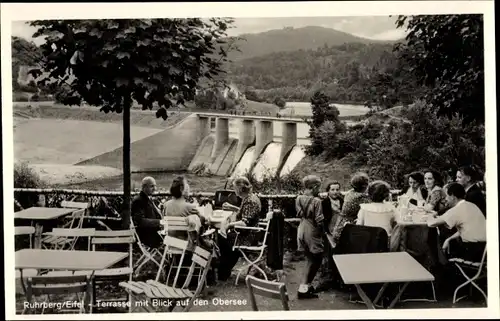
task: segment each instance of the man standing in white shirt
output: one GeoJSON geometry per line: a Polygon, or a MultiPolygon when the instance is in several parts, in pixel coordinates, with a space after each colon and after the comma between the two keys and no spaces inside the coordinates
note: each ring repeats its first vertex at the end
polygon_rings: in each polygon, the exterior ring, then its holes
{"type": "Polygon", "coordinates": [[[443,250],[449,252],[452,257],[458,257],[475,262],[479,262],[482,257],[486,240],[486,220],[480,209],[474,204],[465,200],[465,190],[463,186],[457,183],[450,183],[446,188],[446,201],[451,208],[442,215],[438,217],[428,220],[428,227],[435,227],[443,225],[450,229],[456,228],[457,232],[443,242],[443,250]],[[449,242],[453,242],[451,247],[449,242]]]}

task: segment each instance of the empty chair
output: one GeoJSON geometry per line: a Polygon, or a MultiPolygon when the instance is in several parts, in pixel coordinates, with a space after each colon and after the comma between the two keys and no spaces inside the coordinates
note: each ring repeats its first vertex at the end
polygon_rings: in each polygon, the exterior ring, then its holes
{"type": "MultiPolygon", "coordinates": [[[[79,275],[77,276],[43,276],[29,277],[27,281],[26,297],[27,303],[24,307],[23,314],[29,312],[37,313],[36,312],[41,309],[37,309],[38,306],[35,302],[35,297],[42,296],[46,296],[45,302],[56,302],[49,297],[52,295],[62,295],[75,294],[76,304],[72,305],[72,308],[76,308],[76,312],[83,313],[87,312],[92,313],[92,308],[90,304],[91,294],[90,278],[86,275],[79,275]],[[82,294],[81,298],[78,294],[82,294]]],[[[57,306],[57,312],[70,312],[69,306],[57,306]]],[[[45,313],[45,306],[42,306],[41,313],[45,313]]]]}
{"type": "MultiPolygon", "coordinates": [[[[64,249],[73,245],[73,240],[76,244],[77,238],[70,238],[63,236],[54,235],[49,232],[44,234],[45,236],[42,240],[42,247],[45,248],[64,249]]],[[[63,225],[62,229],[82,229],[83,223],[85,217],[86,209],[80,209],[74,211],[69,217],[70,221],[63,225]]]]}
{"type": "Polygon", "coordinates": [[[95,228],[55,228],[50,232],[44,233],[48,237],[52,238],[51,239],[43,243],[45,248],[51,249],[68,250],[74,250],[79,238],[87,238],[87,250],[90,250],[91,246],[91,239],[95,233],[95,228]]]}
{"type": "Polygon", "coordinates": [[[263,296],[270,299],[274,299],[281,300],[283,310],[290,310],[288,305],[289,300],[287,291],[285,283],[262,280],[252,276],[248,275],[246,278],[246,284],[249,292],[250,302],[251,302],[253,311],[258,311],[255,295],[263,296]]]}
{"type": "Polygon", "coordinates": [[[35,227],[31,226],[16,226],[15,229],[15,236],[28,236],[29,242],[29,248],[32,248],[32,236],[34,235],[35,231],[35,227]]]}
{"type": "MultiPolygon", "coordinates": [[[[116,245],[128,245],[128,252],[129,252],[127,265],[121,264],[123,266],[94,271],[77,271],[73,274],[78,275],[90,275],[94,272],[93,283],[92,281],[93,295],[92,294],[93,302],[93,307],[95,307],[97,296],[96,289],[96,285],[108,282],[116,282],[124,280],[132,281],[133,271],[133,244],[135,243],[134,232],[133,230],[120,230],[116,231],[96,231],[92,240],[92,250],[96,251],[98,247],[106,250],[106,247],[116,245]]],[[[104,300],[108,302],[115,301],[124,301],[124,298],[116,298],[111,300],[110,299],[104,300]]]]}
{"type": "Polygon", "coordinates": [[[206,279],[210,266],[213,254],[197,246],[193,251],[192,262],[188,275],[182,287],[173,287],[166,285],[154,280],[149,280],[145,282],[139,281],[135,281],[123,282],[119,284],[127,290],[135,300],[148,300],[150,304],[138,304],[140,305],[130,304],[134,307],[140,307],[149,312],[153,312],[151,300],[158,299],[172,300],[175,303],[168,308],[170,312],[177,306],[176,302],[188,302],[184,307],[183,312],[189,311],[206,286],[206,279]],[[196,290],[193,292],[188,288],[191,283],[196,267],[202,270],[198,277],[196,290]]]}
{"type": "Polygon", "coordinates": [[[235,283],[237,286],[240,275],[246,269],[248,273],[252,267],[253,267],[261,273],[267,281],[267,276],[265,272],[258,265],[258,263],[265,259],[264,254],[267,247],[267,239],[269,228],[269,220],[264,221],[260,221],[257,227],[235,226],[235,230],[238,234],[242,231],[245,230],[251,233],[258,233],[262,234],[262,240],[258,244],[254,246],[250,246],[240,245],[238,242],[238,235],[237,235],[233,249],[239,251],[246,262],[243,267],[240,268],[236,277],[235,283]],[[256,255],[256,259],[251,259],[248,255],[256,255]]]}
{"type": "MultiPolygon", "coordinates": [[[[186,217],[172,216],[165,216],[162,220],[162,225],[165,227],[160,232],[161,235],[164,236],[164,244],[165,246],[160,264],[160,266],[163,266],[168,257],[170,267],[166,279],[168,281],[172,270],[174,267],[179,270],[180,266],[179,262],[182,258],[188,245],[188,225],[186,221],[186,217]],[[168,240],[185,240],[186,249],[178,246],[170,246],[167,241],[167,237],[169,237],[168,240]]],[[[163,268],[160,268],[157,274],[156,281],[158,281],[161,273],[163,273],[163,268]]]]}
{"type": "Polygon", "coordinates": [[[476,282],[479,280],[487,277],[487,248],[485,243],[484,251],[482,258],[480,262],[474,262],[465,260],[461,258],[452,258],[448,261],[454,263],[457,268],[461,273],[466,280],[466,281],[458,286],[454,292],[453,302],[454,304],[466,296],[463,296],[457,299],[457,295],[459,290],[467,285],[475,287],[483,296],[487,303],[487,295],[485,291],[479,287],[479,286],[476,282]],[[464,272],[467,270],[471,272],[468,273],[464,272]]]}

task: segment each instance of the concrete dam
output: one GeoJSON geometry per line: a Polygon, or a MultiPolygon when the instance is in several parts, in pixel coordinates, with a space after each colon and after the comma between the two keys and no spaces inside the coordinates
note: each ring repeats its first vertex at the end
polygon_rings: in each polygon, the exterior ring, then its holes
{"type": "Polygon", "coordinates": [[[205,132],[211,133],[203,138],[187,170],[191,171],[201,167],[213,174],[228,177],[234,177],[249,172],[253,173],[258,180],[262,180],[266,176],[273,176],[277,174],[281,176],[288,174],[305,155],[302,147],[308,144],[307,136],[309,127],[303,120],[294,118],[285,118],[226,115],[206,113],[197,114],[200,127],[205,132]],[[212,118],[215,118],[215,130],[211,130],[210,126],[212,118]]]}
{"type": "MultiPolygon", "coordinates": [[[[232,177],[252,172],[259,181],[266,175],[285,175],[291,171],[305,155],[301,147],[310,143],[308,137],[309,125],[300,119],[253,116],[244,116],[209,113],[194,113],[175,125],[164,129],[133,141],[131,147],[131,166],[133,172],[192,171],[200,168],[216,176],[232,177]]],[[[75,164],[78,165],[96,165],[107,166],[122,169],[122,147],[120,146],[112,150],[98,154],[75,164]]]]}

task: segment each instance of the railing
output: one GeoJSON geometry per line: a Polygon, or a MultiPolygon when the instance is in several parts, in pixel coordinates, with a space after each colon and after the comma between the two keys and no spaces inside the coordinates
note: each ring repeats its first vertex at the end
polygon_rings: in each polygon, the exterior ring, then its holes
{"type": "MultiPolygon", "coordinates": [[[[35,206],[50,207],[60,207],[62,201],[69,201],[88,202],[90,206],[88,219],[111,220],[121,220],[121,215],[123,204],[123,191],[103,191],[83,190],[61,189],[46,189],[14,188],[14,197],[16,205],[19,209],[35,206]]],[[[287,217],[295,217],[294,199],[298,196],[295,194],[279,194],[273,195],[257,194],[263,202],[263,210],[274,209],[281,209],[287,217]]],[[[213,200],[215,192],[195,192],[190,195],[191,200],[195,199],[201,204],[206,200],[213,200]]],[[[160,191],[151,196],[157,204],[161,204],[171,198],[171,194],[166,191],[160,191]]],[[[139,191],[133,191],[132,196],[138,195],[139,191]]],[[[399,190],[392,190],[392,194],[399,193],[399,190]]],[[[320,196],[325,197],[327,193],[321,193],[320,196]]]]}

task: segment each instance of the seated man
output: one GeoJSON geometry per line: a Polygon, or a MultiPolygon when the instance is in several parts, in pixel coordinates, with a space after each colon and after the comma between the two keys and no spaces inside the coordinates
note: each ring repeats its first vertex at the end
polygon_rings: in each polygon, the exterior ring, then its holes
{"type": "Polygon", "coordinates": [[[131,214],[138,236],[143,244],[149,247],[156,248],[160,247],[163,241],[158,232],[163,227],[160,223],[162,216],[161,212],[151,198],[156,189],[156,182],[154,178],[150,177],[145,177],[142,181],[142,190],[133,200],[131,206],[131,214]]]}
{"type": "Polygon", "coordinates": [[[465,190],[463,186],[457,183],[450,183],[446,188],[446,201],[451,208],[442,215],[436,218],[431,219],[427,222],[429,227],[434,227],[443,225],[450,229],[456,228],[457,232],[443,242],[443,250],[450,252],[451,257],[456,257],[475,262],[481,261],[486,240],[486,220],[480,209],[474,204],[465,200],[465,190]],[[451,241],[457,243],[450,246],[451,241]]]}

